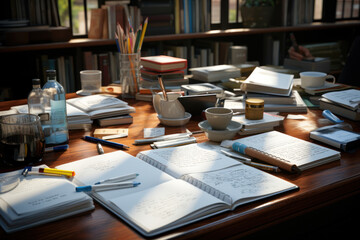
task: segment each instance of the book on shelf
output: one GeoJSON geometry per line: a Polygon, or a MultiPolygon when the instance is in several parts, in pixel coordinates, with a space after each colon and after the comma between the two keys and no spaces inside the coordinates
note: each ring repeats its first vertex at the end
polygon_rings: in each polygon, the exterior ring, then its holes
{"type": "Polygon", "coordinates": [[[182,70],[187,68],[187,59],[163,55],[156,55],[158,56],[153,56],[141,57],[141,63],[144,68],[150,70],[158,72],[169,72],[178,70],[182,70]]]}
{"type": "Polygon", "coordinates": [[[238,142],[244,144],[249,148],[253,148],[255,150],[282,161],[294,164],[302,171],[311,168],[328,163],[333,161],[340,160],[341,157],[340,152],[298,138],[276,131],[272,131],[263,133],[238,139],[232,142],[238,142]]]}
{"type": "Polygon", "coordinates": [[[127,114],[123,115],[121,115],[112,117],[104,118],[100,118],[95,120],[96,124],[102,127],[109,126],[124,124],[129,124],[133,122],[133,118],[131,115],[127,114]]]}
{"type": "Polygon", "coordinates": [[[192,78],[205,82],[217,82],[223,80],[227,80],[230,78],[235,78],[240,77],[240,69],[235,66],[231,65],[227,65],[223,64],[224,65],[206,66],[207,67],[190,68],[189,70],[192,74],[192,78]]]}
{"type": "Polygon", "coordinates": [[[90,14],[90,25],[88,34],[88,38],[91,39],[101,39],[103,35],[104,18],[105,18],[106,9],[98,8],[94,8],[96,9],[91,9],[90,14]]]}
{"type": "MultiPolygon", "coordinates": [[[[307,106],[299,94],[296,90],[293,90],[293,94],[295,97],[295,103],[293,104],[276,104],[264,103],[264,111],[269,112],[293,112],[306,113],[308,108],[307,107],[307,106]]],[[[243,100],[242,102],[242,97],[240,100],[236,100],[226,99],[224,105],[224,107],[230,108],[235,112],[245,113],[245,104],[243,100]]]]}
{"type": "Polygon", "coordinates": [[[72,181],[77,185],[91,185],[101,180],[132,173],[138,173],[135,181],[142,183],[136,187],[105,191],[91,191],[89,195],[141,233],[146,236],[153,236],[200,220],[225,211],[229,211],[241,205],[298,188],[296,185],[265,172],[243,164],[218,152],[200,147],[196,143],[184,146],[150,150],[141,152],[135,157],[121,151],[117,151],[92,157],[58,166],[58,168],[76,171],[76,175],[72,181]]]}
{"type": "MultiPolygon", "coordinates": [[[[65,177],[38,175],[34,175],[28,174],[25,178],[22,174],[22,170],[10,172],[0,174],[0,183],[18,184],[15,188],[6,192],[0,193],[0,224],[7,233],[18,231],[68,217],[77,214],[94,209],[93,200],[87,194],[75,192],[75,185],[65,177]]],[[[47,167],[45,164],[38,167],[47,167]]]]}
{"type": "Polygon", "coordinates": [[[333,102],[325,98],[320,98],[319,101],[319,108],[323,110],[329,110],[335,114],[339,115],[352,120],[356,121],[360,121],[360,111],[354,111],[350,109],[344,107],[335,102],[333,102]]]}
{"type": "Polygon", "coordinates": [[[288,74],[280,73],[263,69],[257,66],[247,79],[242,83],[241,88],[242,91],[251,92],[262,93],[276,95],[285,96],[289,96],[291,93],[293,85],[293,81],[294,75],[288,74]]]}

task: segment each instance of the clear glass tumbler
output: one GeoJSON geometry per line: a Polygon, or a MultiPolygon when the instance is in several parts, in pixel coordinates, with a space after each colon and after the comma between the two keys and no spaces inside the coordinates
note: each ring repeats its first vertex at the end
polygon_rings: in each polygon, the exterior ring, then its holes
{"type": "Polygon", "coordinates": [[[122,98],[135,98],[136,93],[139,91],[140,68],[140,53],[133,53],[131,54],[119,54],[120,76],[120,83],[122,87],[122,98]]]}
{"type": "Polygon", "coordinates": [[[0,157],[5,164],[12,166],[20,166],[29,165],[41,161],[45,150],[45,141],[39,117],[37,115],[29,114],[15,114],[11,115],[0,117],[0,157]]]}

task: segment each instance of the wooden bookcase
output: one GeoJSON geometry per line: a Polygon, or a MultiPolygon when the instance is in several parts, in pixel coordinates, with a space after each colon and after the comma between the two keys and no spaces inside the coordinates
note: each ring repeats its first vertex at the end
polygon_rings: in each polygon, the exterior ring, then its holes
{"type": "MultiPolygon", "coordinates": [[[[227,41],[231,42],[235,45],[244,45],[248,46],[248,61],[259,61],[261,65],[268,64],[267,59],[273,54],[266,43],[273,40],[278,40],[280,44],[279,55],[279,64],[281,65],[289,47],[288,34],[293,31],[297,38],[299,44],[318,43],[325,42],[344,41],[350,44],[355,35],[358,34],[360,27],[360,20],[352,20],[332,23],[316,23],[284,27],[254,28],[255,29],[241,28],[222,30],[213,30],[201,33],[177,34],[150,36],[145,37],[143,48],[153,47],[158,48],[160,52],[165,44],[181,42],[180,43],[186,46],[190,46],[199,40],[218,41],[227,41]]],[[[42,73],[39,72],[39,60],[42,55],[53,56],[71,56],[72,60],[75,85],[75,90],[80,90],[79,72],[84,68],[83,51],[93,51],[97,52],[106,51],[116,51],[115,40],[102,40],[84,39],[72,39],[67,42],[62,42],[0,47],[1,60],[0,67],[2,74],[0,89],[0,101],[26,98],[32,87],[31,82],[31,78],[43,78],[42,73]]]]}

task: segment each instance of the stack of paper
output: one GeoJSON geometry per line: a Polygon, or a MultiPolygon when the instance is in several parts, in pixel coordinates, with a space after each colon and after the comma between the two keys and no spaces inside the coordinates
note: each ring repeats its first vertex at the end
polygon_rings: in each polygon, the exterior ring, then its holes
{"type": "Polygon", "coordinates": [[[252,120],[246,119],[245,115],[239,115],[233,116],[232,120],[240,123],[243,125],[242,129],[237,133],[240,135],[247,135],[264,132],[270,131],[274,129],[274,127],[279,126],[282,122],[284,118],[283,116],[275,115],[267,113],[264,113],[262,119],[256,120],[252,120]]]}
{"type": "MultiPolygon", "coordinates": [[[[0,193],[0,224],[6,232],[12,232],[17,231],[53,221],[93,209],[94,207],[92,199],[86,194],[79,192],[75,192],[75,185],[64,177],[37,175],[29,175],[25,177],[21,175],[22,170],[0,174],[0,181],[1,183],[11,175],[13,177],[18,177],[19,183],[15,188],[4,193],[0,193]]],[[[42,167],[47,167],[43,165],[42,167]]]]}

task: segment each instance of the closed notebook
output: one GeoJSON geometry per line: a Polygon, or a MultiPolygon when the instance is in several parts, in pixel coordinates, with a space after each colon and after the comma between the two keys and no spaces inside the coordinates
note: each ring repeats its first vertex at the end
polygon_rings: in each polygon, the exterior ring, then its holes
{"type": "Polygon", "coordinates": [[[142,57],[141,59],[141,63],[144,68],[147,69],[154,71],[161,72],[167,72],[186,69],[187,67],[187,59],[180,58],[163,55],[159,55],[157,56],[152,56],[142,57]]]}
{"type": "Polygon", "coordinates": [[[280,73],[263,69],[257,66],[254,71],[250,75],[241,85],[241,90],[244,91],[269,94],[284,96],[290,96],[292,89],[293,85],[293,81],[294,75],[288,74],[280,73]]]}
{"type": "Polygon", "coordinates": [[[238,142],[244,144],[249,147],[273,157],[281,161],[290,162],[288,163],[296,164],[300,170],[304,170],[324,164],[333,161],[340,160],[340,152],[307,141],[276,131],[268,132],[247,137],[236,140],[233,142],[238,142]]]}
{"type": "Polygon", "coordinates": [[[197,144],[191,144],[185,146],[151,150],[140,152],[136,158],[122,151],[117,151],[88,158],[60,166],[61,169],[72,169],[76,171],[74,182],[79,185],[92,184],[100,180],[132,173],[140,174],[133,180],[141,183],[137,187],[90,193],[91,196],[145,236],[153,236],[208,217],[225,211],[229,211],[240,205],[287,191],[297,189],[296,185],[267,173],[243,164],[216,151],[208,149],[197,144]]]}

